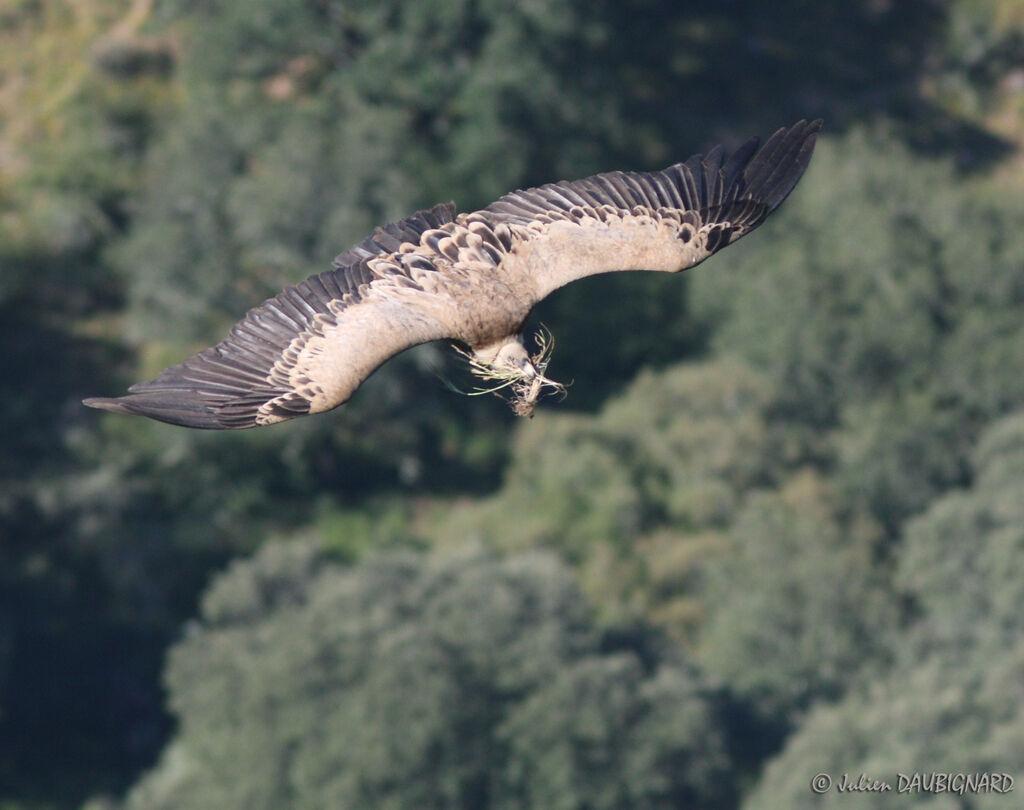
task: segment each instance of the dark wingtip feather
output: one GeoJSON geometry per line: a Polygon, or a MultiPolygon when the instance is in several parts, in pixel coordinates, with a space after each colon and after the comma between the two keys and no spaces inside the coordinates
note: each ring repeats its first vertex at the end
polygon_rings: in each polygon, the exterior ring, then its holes
{"type": "Polygon", "coordinates": [[[228,427],[219,420],[215,413],[198,401],[193,392],[183,391],[166,391],[159,394],[138,394],[117,398],[88,398],[82,401],[86,406],[116,413],[143,416],[170,424],[201,429],[224,429],[228,427]]]}
{"type": "Polygon", "coordinates": [[[100,409],[118,413],[130,413],[118,398],[104,398],[94,397],[88,398],[82,400],[82,404],[92,408],[100,409]]]}
{"type": "Polygon", "coordinates": [[[744,174],[747,182],[747,187],[743,196],[760,200],[770,212],[779,206],[791,192],[808,167],[815,146],[817,133],[821,130],[823,122],[820,118],[810,122],[801,120],[788,129],[783,128],[774,133],[748,164],[744,174]]]}

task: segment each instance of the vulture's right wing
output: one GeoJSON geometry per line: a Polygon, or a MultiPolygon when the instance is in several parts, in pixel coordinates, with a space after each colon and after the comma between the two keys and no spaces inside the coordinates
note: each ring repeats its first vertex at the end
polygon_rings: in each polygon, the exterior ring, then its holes
{"type": "Polygon", "coordinates": [[[443,300],[438,300],[423,282],[436,271],[430,260],[414,250],[422,234],[454,221],[455,206],[448,202],[377,230],[369,238],[335,260],[335,269],[309,278],[251,310],[222,342],[162,372],[156,379],[133,385],[125,397],[86,399],[86,405],[116,412],[142,415],[173,424],[206,429],[245,428],[277,422],[296,416],[328,410],[347,400],[365,378],[391,356],[420,343],[448,337],[443,300]]]}

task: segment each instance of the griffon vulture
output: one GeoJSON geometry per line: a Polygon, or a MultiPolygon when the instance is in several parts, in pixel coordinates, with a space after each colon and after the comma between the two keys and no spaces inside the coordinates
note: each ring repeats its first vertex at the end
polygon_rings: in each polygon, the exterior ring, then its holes
{"type": "Polygon", "coordinates": [[[85,399],[85,405],[203,429],[250,428],[332,409],[348,400],[363,381],[387,359],[419,343],[445,339],[465,351],[476,374],[512,386],[516,413],[529,415],[544,386],[561,387],[543,376],[547,358],[528,355],[521,337],[530,310],[553,291],[579,278],[621,269],[678,272],[692,267],[758,226],[784,200],[808,167],[821,120],[778,130],[761,148],[754,137],[726,159],[722,146],[661,171],[641,173],[617,171],[510,193],[478,212],[457,214],[452,203],[440,204],[382,228],[334,261],[332,269],[290,287],[249,312],[220,343],[162,372],[155,380],[133,385],[125,397],[85,399]]]}

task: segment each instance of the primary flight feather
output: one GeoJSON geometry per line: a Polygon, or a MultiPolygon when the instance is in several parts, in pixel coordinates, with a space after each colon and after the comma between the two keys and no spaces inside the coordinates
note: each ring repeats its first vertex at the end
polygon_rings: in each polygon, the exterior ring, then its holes
{"type": "Polygon", "coordinates": [[[248,428],[333,409],[348,400],[363,381],[389,358],[419,343],[445,339],[465,348],[478,375],[512,384],[517,412],[528,415],[544,386],[559,386],[543,376],[543,365],[522,346],[522,331],[530,310],[553,291],[574,280],[599,273],[627,270],[678,272],[692,267],[759,225],[789,194],[808,166],[821,120],[778,130],[761,148],[754,137],[727,158],[721,146],[655,173],[614,172],[509,193],[480,211],[457,215],[453,203],[441,204],[376,230],[369,238],[335,259],[332,270],[311,277],[251,310],[219,344],[165,370],[154,380],[133,385],[125,397],[85,399],[85,405],[190,427],[209,429],[248,428]]]}

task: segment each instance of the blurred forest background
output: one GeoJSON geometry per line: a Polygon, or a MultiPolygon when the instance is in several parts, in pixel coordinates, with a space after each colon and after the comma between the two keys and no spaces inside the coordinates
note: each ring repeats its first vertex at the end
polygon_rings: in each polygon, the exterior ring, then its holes
{"type": "MultiPolygon", "coordinates": [[[[1,0],[0,26],[0,809],[484,808],[566,810],[847,807],[849,796],[813,796],[807,784],[817,771],[894,778],[896,771],[1002,771],[1024,780],[1024,5],[1018,0],[799,0],[706,2],[639,0],[1,0]],[[568,398],[518,422],[497,398],[460,398],[437,379],[464,374],[442,347],[421,347],[388,364],[340,412],[246,433],[205,434],[86,410],[82,396],[111,395],[220,338],[249,305],[316,271],[379,224],[444,199],[468,211],[513,188],[619,168],[649,170],[816,115],[827,123],[808,177],[763,229],[681,279],[627,273],[580,283],[557,294],[536,314],[559,338],[550,374],[575,381],[568,398]]],[[[888,807],[1008,807],[1006,796],[889,796],[888,807]]]]}

